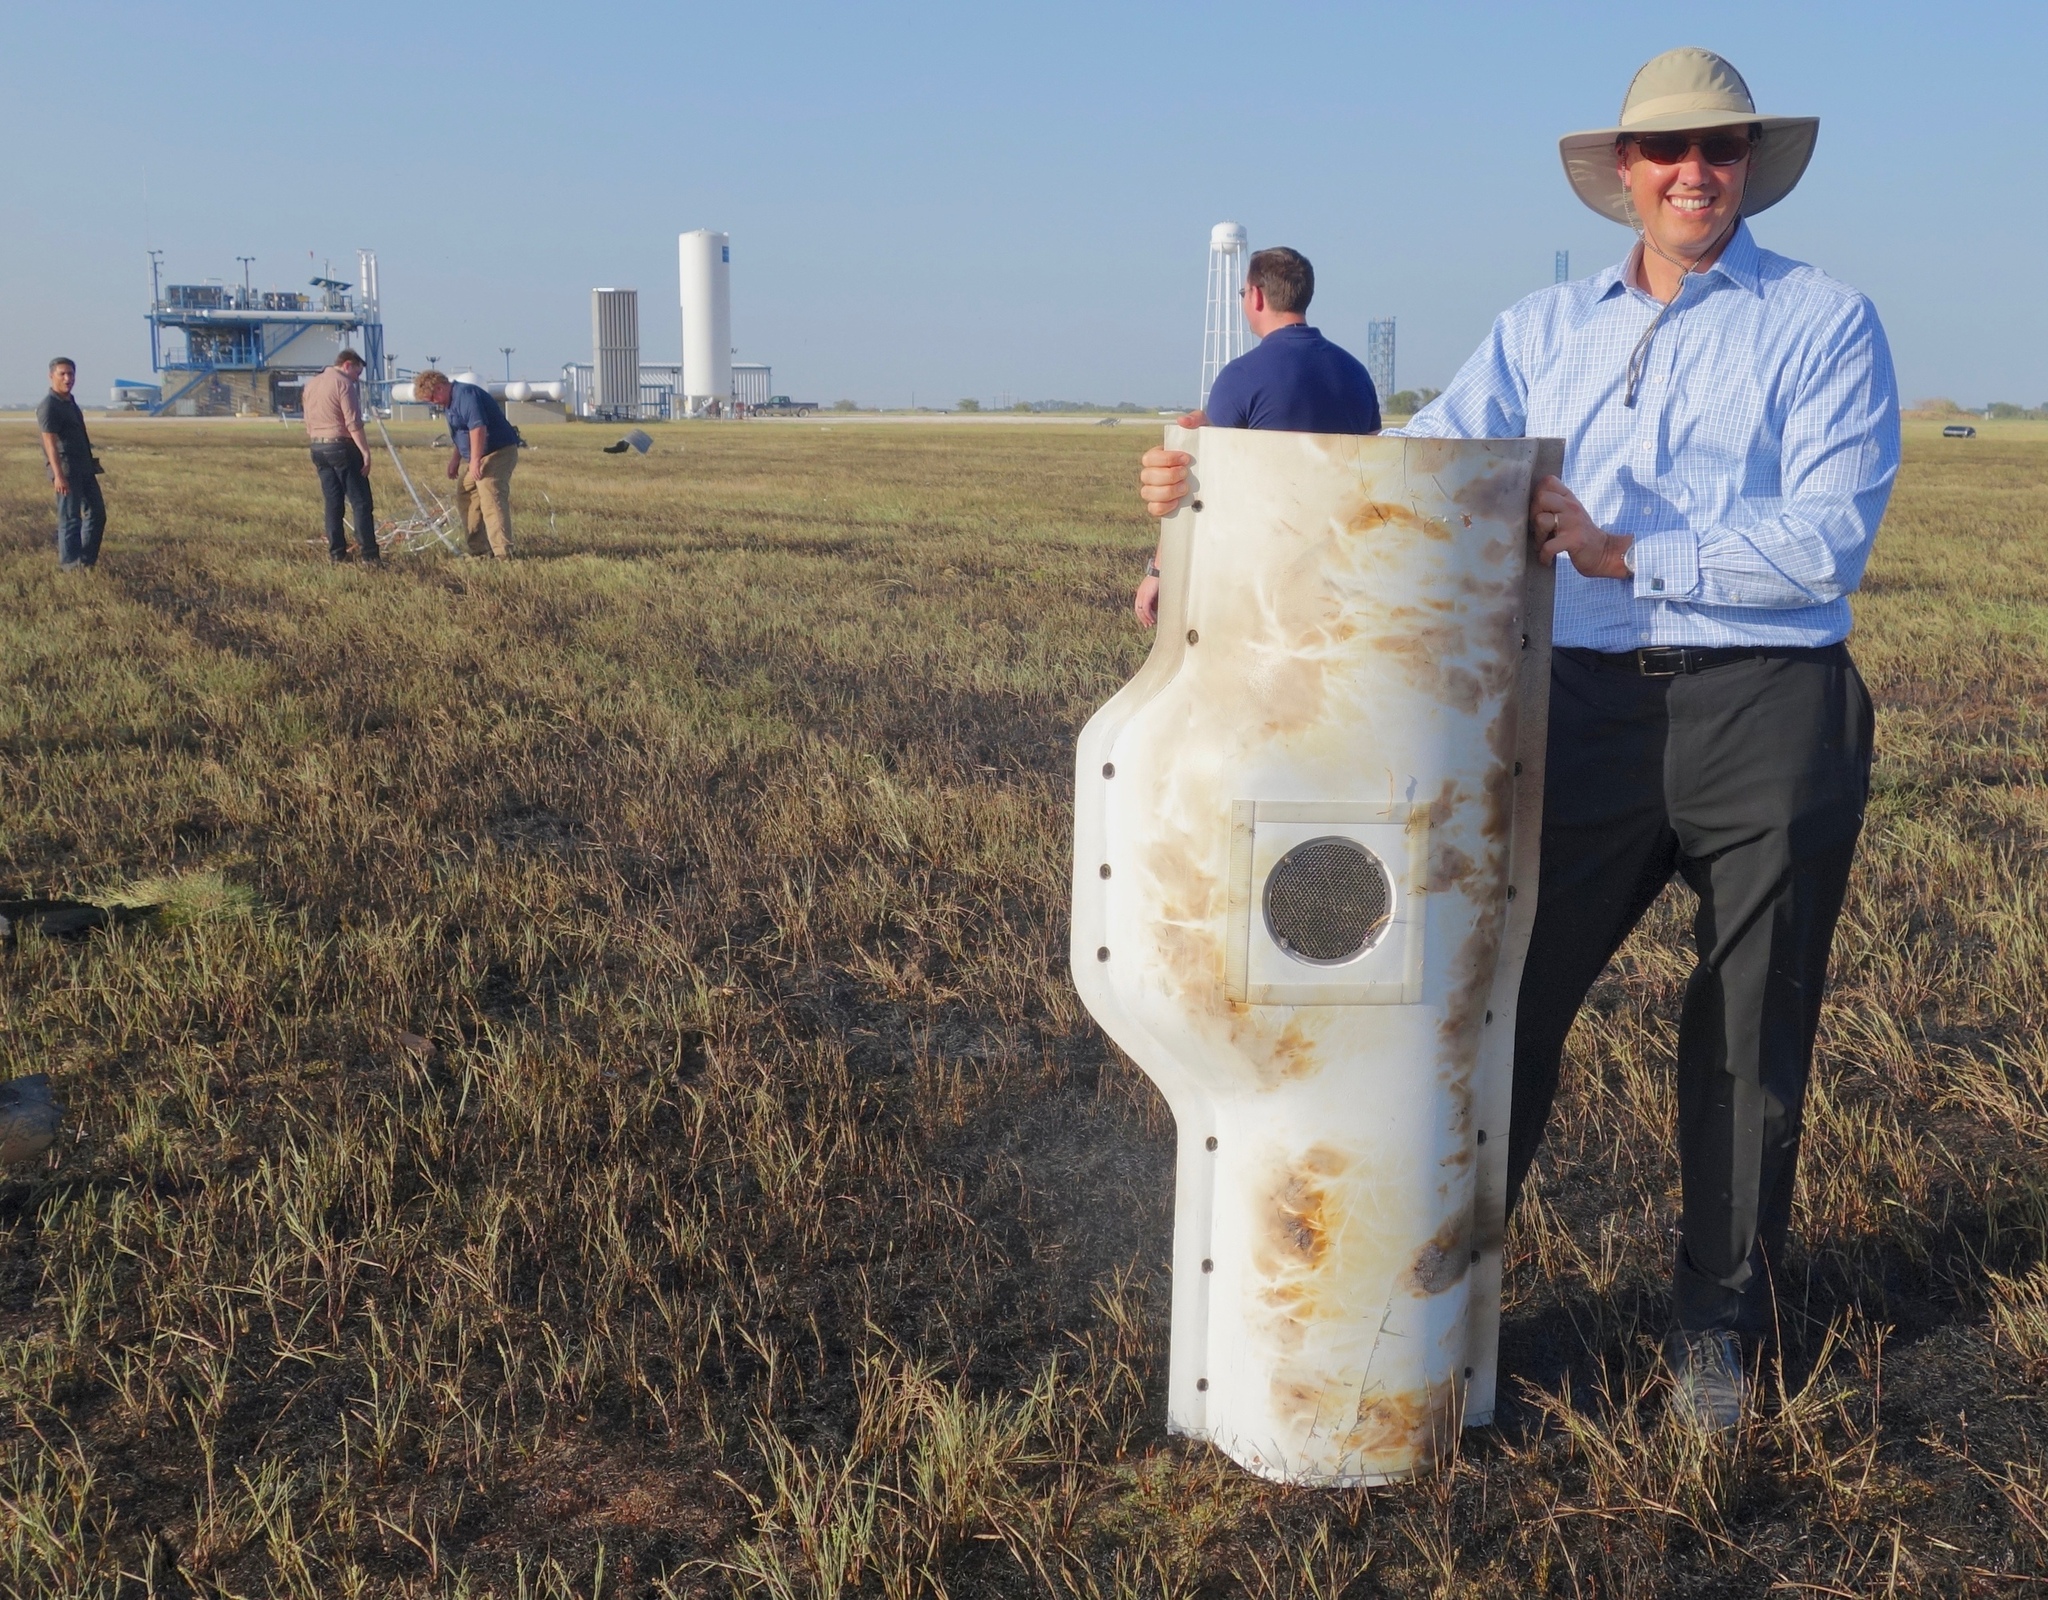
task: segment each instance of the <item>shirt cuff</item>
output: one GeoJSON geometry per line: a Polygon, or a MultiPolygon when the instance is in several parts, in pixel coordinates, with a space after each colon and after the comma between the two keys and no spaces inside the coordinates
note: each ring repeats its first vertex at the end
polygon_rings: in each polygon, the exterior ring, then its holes
{"type": "Polygon", "coordinates": [[[1699,586],[1698,537],[1692,530],[1676,529],[1638,536],[1628,552],[1634,568],[1634,598],[1656,600],[1684,600],[1694,598],[1699,586]]]}

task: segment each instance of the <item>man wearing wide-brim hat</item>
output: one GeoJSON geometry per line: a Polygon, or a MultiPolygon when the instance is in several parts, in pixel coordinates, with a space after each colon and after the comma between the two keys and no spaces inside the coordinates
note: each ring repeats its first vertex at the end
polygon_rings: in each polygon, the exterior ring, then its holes
{"type": "MultiPolygon", "coordinates": [[[[1678,1031],[1676,1100],[1683,1197],[1667,1354],[1680,1404],[1716,1432],[1738,1425],[1749,1386],[1739,1336],[1768,1337],[1776,1320],[1771,1278],[1788,1226],[1802,1110],[1830,947],[1868,794],[1872,706],[1846,648],[1851,608],[1899,464],[1898,398],[1886,339],[1870,301],[1815,269],[1761,249],[1744,221],[1790,194],[1814,151],[1818,119],[1761,115],[1734,66],[1705,49],[1675,49],[1645,64],[1629,88],[1618,124],[1562,139],[1565,174],[1583,202],[1639,235],[1625,260],[1587,280],[1550,287],[1510,308],[1442,395],[1399,432],[1421,437],[1562,437],[1565,472],[1540,484],[1533,509],[1544,559],[1560,556],[1539,904],[1518,1005],[1509,1195],[1529,1172],[1554,1097],[1564,1041],[1590,984],[1675,873],[1697,891],[1696,956],[1678,1031]]],[[[1188,457],[1160,449],[1145,456],[1141,493],[1156,516],[1169,513],[1186,492],[1188,457]]]]}

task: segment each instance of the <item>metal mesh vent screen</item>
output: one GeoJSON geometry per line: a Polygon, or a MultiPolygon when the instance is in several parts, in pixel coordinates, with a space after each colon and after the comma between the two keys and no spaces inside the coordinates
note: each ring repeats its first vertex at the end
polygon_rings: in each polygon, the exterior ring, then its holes
{"type": "Polygon", "coordinates": [[[1265,919],[1273,939],[1290,954],[1311,964],[1337,964],[1359,955],[1376,941],[1390,918],[1393,896],[1388,873],[1375,855],[1350,839],[1332,836],[1307,841],[1286,852],[1270,871],[1263,893],[1265,919]]]}

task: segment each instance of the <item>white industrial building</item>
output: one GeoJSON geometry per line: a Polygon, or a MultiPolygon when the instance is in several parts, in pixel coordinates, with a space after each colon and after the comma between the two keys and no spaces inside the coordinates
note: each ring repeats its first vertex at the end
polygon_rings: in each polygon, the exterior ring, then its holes
{"type": "Polygon", "coordinates": [[[772,399],[773,377],[769,364],[734,362],[731,341],[730,236],[722,232],[704,229],[679,234],[678,251],[682,347],[678,364],[647,363],[641,360],[636,289],[594,288],[592,312],[592,362],[565,364],[559,389],[571,416],[609,420],[655,420],[734,415],[766,404],[772,399]]]}
{"type": "Polygon", "coordinates": [[[637,420],[641,415],[639,330],[636,289],[598,288],[592,291],[594,374],[591,415],[606,420],[637,420]]]}

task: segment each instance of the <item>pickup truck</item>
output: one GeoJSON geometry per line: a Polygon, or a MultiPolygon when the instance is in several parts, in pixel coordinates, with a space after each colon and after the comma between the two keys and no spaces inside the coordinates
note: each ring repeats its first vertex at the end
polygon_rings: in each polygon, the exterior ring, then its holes
{"type": "Polygon", "coordinates": [[[777,395],[749,409],[753,416],[790,416],[807,417],[817,410],[817,403],[796,401],[787,396],[777,395]]]}

